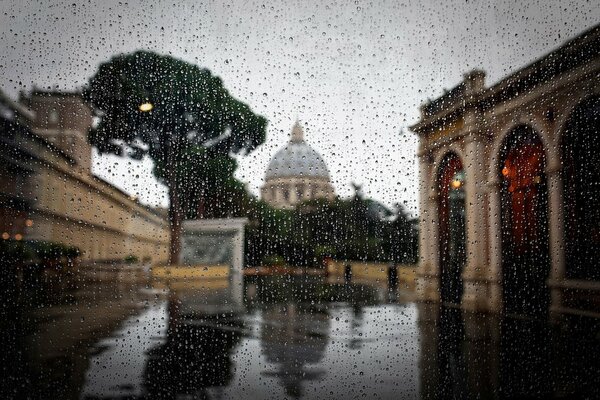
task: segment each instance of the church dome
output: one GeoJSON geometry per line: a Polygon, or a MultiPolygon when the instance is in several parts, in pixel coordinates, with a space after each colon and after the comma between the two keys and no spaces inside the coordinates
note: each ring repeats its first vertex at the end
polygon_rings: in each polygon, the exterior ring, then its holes
{"type": "Polygon", "coordinates": [[[320,154],[304,141],[304,133],[302,128],[297,121],[292,130],[291,138],[285,147],[276,152],[269,164],[266,171],[266,180],[275,178],[288,177],[323,178],[329,180],[329,172],[325,163],[320,154]]]}

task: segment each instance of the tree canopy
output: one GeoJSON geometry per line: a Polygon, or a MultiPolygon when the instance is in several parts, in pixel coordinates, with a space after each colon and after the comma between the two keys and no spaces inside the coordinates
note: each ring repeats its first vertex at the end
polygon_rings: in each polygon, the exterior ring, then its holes
{"type": "Polygon", "coordinates": [[[170,204],[169,216],[172,228],[171,261],[176,261],[179,250],[180,221],[202,200],[202,195],[214,189],[210,185],[235,184],[231,179],[236,165],[231,156],[235,154],[247,154],[263,143],[266,136],[267,119],[254,113],[248,105],[234,98],[224,86],[222,80],[208,70],[175,58],[146,51],[138,51],[130,54],[121,54],[102,64],[91,79],[84,93],[88,101],[96,108],[99,122],[89,135],[89,141],[102,153],[109,153],[141,159],[147,153],[155,163],[154,175],[168,187],[170,204]]]}

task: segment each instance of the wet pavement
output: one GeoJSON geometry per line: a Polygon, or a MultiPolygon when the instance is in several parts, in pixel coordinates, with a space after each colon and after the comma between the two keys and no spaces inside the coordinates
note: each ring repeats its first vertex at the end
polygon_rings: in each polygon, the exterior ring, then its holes
{"type": "Polygon", "coordinates": [[[88,399],[125,398],[137,399],[166,398],[172,399],[205,398],[240,399],[285,398],[321,399],[328,398],[452,398],[599,398],[598,377],[600,373],[600,339],[595,322],[574,320],[552,325],[536,320],[463,313],[459,310],[407,302],[403,287],[392,290],[381,284],[343,284],[317,277],[256,277],[245,280],[243,291],[231,290],[226,281],[199,281],[151,282],[145,274],[111,270],[30,282],[6,297],[3,305],[2,338],[5,349],[2,353],[3,398],[88,399]]]}

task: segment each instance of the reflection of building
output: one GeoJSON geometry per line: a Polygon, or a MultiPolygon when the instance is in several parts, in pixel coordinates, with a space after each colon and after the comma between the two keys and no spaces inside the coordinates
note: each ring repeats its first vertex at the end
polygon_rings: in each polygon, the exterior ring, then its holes
{"type": "Polygon", "coordinates": [[[504,398],[597,398],[598,390],[596,383],[600,367],[600,363],[596,354],[600,348],[600,344],[592,331],[586,328],[562,330],[553,325],[530,319],[502,317],[498,314],[467,312],[459,309],[442,307],[432,304],[420,303],[419,307],[419,362],[421,399],[504,398]]]}
{"type": "Polygon", "coordinates": [[[306,201],[321,198],[332,200],[335,196],[334,188],[331,184],[328,169],[323,159],[310,145],[305,142],[303,129],[297,121],[292,130],[290,140],[287,145],[276,153],[271,160],[268,166],[265,177],[265,183],[261,190],[262,199],[273,206],[279,208],[293,208],[296,204],[306,201]]]}
{"type": "MultiPolygon", "coordinates": [[[[121,270],[107,268],[102,271],[98,270],[88,273],[55,276],[51,281],[43,280],[25,293],[30,306],[22,307],[23,299],[15,297],[8,300],[3,297],[3,320],[0,329],[0,340],[4,343],[1,361],[5,366],[0,387],[0,398],[9,399],[27,398],[54,399],[99,398],[94,396],[85,396],[80,392],[86,385],[98,383],[85,380],[91,366],[101,353],[105,352],[108,334],[131,328],[131,324],[124,326],[124,321],[133,316],[133,320],[139,318],[140,306],[147,298],[147,293],[143,293],[143,281],[135,280],[125,281],[117,276],[121,270]],[[99,346],[100,351],[92,351],[94,342],[99,346]]],[[[131,367],[131,349],[123,343],[123,335],[112,336],[115,342],[121,343],[121,355],[131,367]]],[[[120,363],[121,370],[104,370],[104,375],[118,374],[122,377],[131,370],[120,363]]],[[[3,287],[3,296],[6,296],[7,287],[3,287]]],[[[135,344],[140,343],[139,337],[135,337],[135,344]]],[[[152,335],[157,335],[153,329],[152,335]]]]}
{"type": "Polygon", "coordinates": [[[87,133],[92,123],[92,111],[83,101],[80,95],[72,93],[33,92],[30,96],[22,99],[19,105],[4,97],[0,97],[2,162],[0,170],[0,196],[3,200],[0,210],[0,226],[3,236],[14,239],[34,239],[57,242],[78,247],[82,251],[84,259],[120,259],[133,254],[139,258],[152,257],[158,260],[166,259],[169,236],[168,225],[165,219],[153,210],[141,205],[117,188],[91,174],[91,148],[87,142],[87,133]]]}
{"type": "Polygon", "coordinates": [[[421,180],[421,255],[419,271],[419,297],[424,300],[460,303],[465,309],[536,313],[550,309],[556,312],[599,316],[600,272],[595,259],[600,252],[600,78],[600,28],[596,27],[550,54],[488,88],[484,83],[485,74],[478,70],[467,74],[463,82],[439,98],[423,105],[419,122],[411,128],[420,136],[419,152],[421,180]],[[464,218],[451,217],[464,213],[464,218]]]}

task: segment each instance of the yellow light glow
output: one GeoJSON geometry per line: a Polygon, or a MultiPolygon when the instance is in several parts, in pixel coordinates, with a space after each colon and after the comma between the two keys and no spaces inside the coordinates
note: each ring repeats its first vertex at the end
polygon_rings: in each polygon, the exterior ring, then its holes
{"type": "Polygon", "coordinates": [[[139,110],[143,112],[148,112],[152,110],[153,108],[153,104],[149,102],[146,102],[139,105],[139,110]]]}
{"type": "Polygon", "coordinates": [[[504,167],[502,170],[502,175],[506,177],[507,175],[508,177],[509,171],[508,167],[504,167]]]}
{"type": "Polygon", "coordinates": [[[25,224],[28,228],[29,227],[33,226],[33,221],[31,219],[27,219],[25,222],[25,224]]]}
{"type": "Polygon", "coordinates": [[[451,184],[454,189],[457,189],[461,187],[462,183],[460,180],[456,179],[457,180],[453,180],[451,184]]]}

